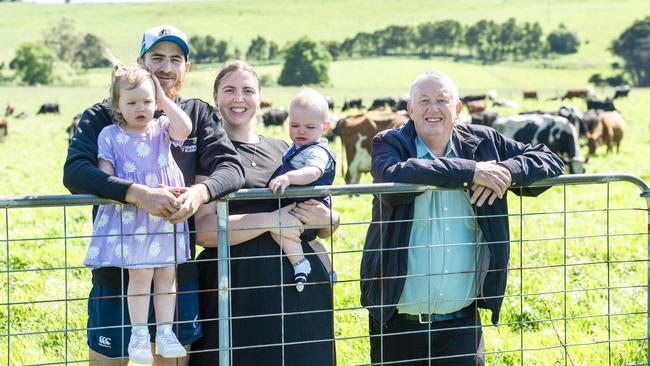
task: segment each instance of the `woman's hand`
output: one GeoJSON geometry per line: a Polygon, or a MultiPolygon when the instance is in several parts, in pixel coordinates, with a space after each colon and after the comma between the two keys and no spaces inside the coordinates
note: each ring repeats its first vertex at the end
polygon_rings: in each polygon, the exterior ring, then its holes
{"type": "Polygon", "coordinates": [[[320,201],[312,199],[298,204],[289,212],[303,223],[307,225],[317,226],[321,227],[330,225],[331,221],[330,214],[330,209],[320,201]]]}
{"type": "Polygon", "coordinates": [[[279,225],[270,225],[269,233],[284,237],[291,241],[300,242],[300,236],[304,229],[303,224],[298,218],[290,212],[296,207],[295,203],[283,207],[273,212],[274,217],[279,221],[279,225]]]}

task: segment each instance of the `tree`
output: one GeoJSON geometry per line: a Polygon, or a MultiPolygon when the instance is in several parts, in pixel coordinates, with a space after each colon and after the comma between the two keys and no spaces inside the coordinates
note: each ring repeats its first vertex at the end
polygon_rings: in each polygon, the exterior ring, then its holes
{"type": "Polygon", "coordinates": [[[267,42],[265,38],[261,36],[257,36],[256,38],[252,39],[245,56],[247,60],[263,60],[268,59],[268,46],[267,42]]]}
{"type": "Polygon", "coordinates": [[[9,67],[15,70],[16,75],[29,85],[40,84],[47,84],[51,81],[52,77],[53,57],[50,51],[42,43],[23,43],[17,48],[15,58],[11,61],[9,67]]]}
{"type": "Polygon", "coordinates": [[[317,44],[305,36],[288,47],[286,54],[285,62],[278,81],[280,85],[324,84],[329,82],[328,67],[330,59],[329,55],[326,51],[319,48],[317,44]]]}
{"type": "Polygon", "coordinates": [[[619,38],[613,41],[610,51],[623,58],[625,64],[624,69],[630,77],[632,82],[638,86],[650,86],[650,15],[643,19],[636,21],[619,36],[619,38]]]}
{"type": "Polygon", "coordinates": [[[433,44],[437,44],[442,47],[443,53],[448,54],[450,49],[457,45],[462,38],[462,33],[463,29],[460,23],[454,20],[446,20],[437,22],[433,32],[432,37],[433,44]]]}
{"type": "Polygon", "coordinates": [[[54,25],[44,33],[44,43],[54,54],[59,60],[72,64],[76,61],[75,56],[83,40],[82,35],[76,32],[73,20],[66,18],[62,18],[59,23],[54,25]]]}
{"type": "Polygon", "coordinates": [[[279,57],[280,51],[278,44],[273,41],[269,41],[268,46],[268,60],[274,60],[279,57]]]}
{"type": "Polygon", "coordinates": [[[110,65],[110,62],[103,56],[107,45],[102,39],[92,34],[88,33],[84,37],[74,57],[75,60],[80,63],[81,67],[86,68],[104,67],[110,65]]]}
{"type": "Polygon", "coordinates": [[[576,32],[568,29],[566,27],[563,23],[558,28],[551,32],[547,38],[551,51],[555,53],[562,54],[567,54],[576,53],[580,44],[580,40],[576,32]]]}

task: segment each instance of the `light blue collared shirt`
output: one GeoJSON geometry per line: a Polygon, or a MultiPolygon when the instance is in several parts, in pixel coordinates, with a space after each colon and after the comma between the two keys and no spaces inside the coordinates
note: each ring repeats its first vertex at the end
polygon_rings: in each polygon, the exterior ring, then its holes
{"type": "MultiPolygon", "coordinates": [[[[477,244],[484,241],[482,232],[476,220],[473,208],[469,201],[469,193],[465,190],[443,190],[422,193],[415,200],[413,223],[409,239],[407,279],[397,307],[399,313],[418,314],[427,314],[432,313],[445,314],[457,311],[471,304],[477,297],[479,274],[484,247],[477,244]]],[[[432,160],[437,159],[420,137],[416,137],[417,158],[432,160]]],[[[449,158],[459,156],[451,138],[444,156],[449,158]]]]}

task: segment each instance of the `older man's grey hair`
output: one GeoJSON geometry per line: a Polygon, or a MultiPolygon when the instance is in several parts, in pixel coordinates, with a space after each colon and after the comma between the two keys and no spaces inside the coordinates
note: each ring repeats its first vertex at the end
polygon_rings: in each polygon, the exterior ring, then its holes
{"type": "Polygon", "coordinates": [[[443,72],[436,70],[429,70],[420,74],[414,81],[411,86],[410,93],[410,101],[414,103],[416,89],[420,82],[431,79],[440,81],[446,84],[451,90],[453,104],[456,105],[459,100],[459,90],[456,84],[450,76],[443,72]]]}

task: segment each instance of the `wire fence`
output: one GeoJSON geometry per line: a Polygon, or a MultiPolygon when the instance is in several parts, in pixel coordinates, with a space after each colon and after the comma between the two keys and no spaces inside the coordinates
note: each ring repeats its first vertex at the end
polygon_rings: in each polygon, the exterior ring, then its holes
{"type": "MultiPolygon", "coordinates": [[[[479,354],[491,365],[631,365],[648,364],[649,266],[650,249],[648,203],[650,192],[644,181],[626,174],[561,176],[536,183],[533,187],[552,186],[548,191],[534,198],[509,195],[510,247],[509,277],[498,327],[491,324],[489,311],[480,310],[480,322],[466,326],[475,332],[482,328],[484,347],[479,354]]],[[[215,249],[215,257],[198,256],[198,268],[213,268],[216,286],[178,290],[180,302],[185,294],[198,292],[201,299],[216,299],[214,313],[206,318],[176,321],[175,326],[200,323],[204,329],[217,329],[218,337],[189,352],[193,356],[216,351],[213,361],[222,365],[240,364],[246,352],[279,351],[284,364],[291,364],[295,349],[332,349],[338,365],[400,364],[382,355],[379,362],[370,360],[370,343],[374,340],[383,347],[384,341],[393,335],[380,331],[369,335],[368,311],[359,302],[362,281],[393,280],[399,277],[362,279],[359,273],[366,233],[371,222],[371,197],[384,195],[444,191],[435,187],[399,184],[375,184],[290,189],[283,197],[331,196],[333,208],[341,214],[340,226],[330,238],[320,239],[326,250],[318,256],[331,263],[339,278],[334,282],[311,274],[304,293],[297,295],[292,277],[276,283],[244,284],[238,277],[243,263],[255,263],[261,257],[224,244],[215,249]],[[251,291],[274,292],[279,302],[267,314],[241,315],[241,295],[251,291]],[[311,316],[331,321],[325,338],[293,337],[291,321],[309,321],[311,316]],[[314,293],[310,288],[328,288],[331,304],[319,309],[294,307],[291,300],[314,293]],[[269,316],[281,319],[275,336],[262,344],[242,343],[243,334],[255,334],[269,316]]],[[[43,365],[89,363],[87,339],[88,299],[92,276],[82,263],[91,237],[88,205],[113,203],[90,196],[52,196],[0,197],[0,242],[4,246],[0,259],[2,272],[0,310],[0,365],[43,365]]],[[[269,199],[281,206],[280,196],[262,188],[237,191],[217,203],[218,220],[213,224],[219,243],[227,243],[232,232],[227,219],[231,203],[269,199]]],[[[426,243],[414,247],[428,253],[432,250],[468,247],[478,252],[491,244],[477,239],[442,246],[426,243]]],[[[459,216],[413,222],[431,229],[455,220],[477,220],[477,216],[459,216]]],[[[279,245],[277,251],[264,256],[281,266],[280,273],[293,272],[279,245]]],[[[114,310],[122,322],[114,327],[123,333],[130,333],[125,306],[114,310]]],[[[440,273],[401,275],[405,278],[430,280],[444,276],[440,273]]],[[[446,361],[428,352],[411,362],[446,361]]],[[[417,331],[435,338],[434,322],[417,331]]],[[[479,267],[473,275],[479,279],[490,271],[479,267]]],[[[126,295],[112,296],[124,304],[126,295]]],[[[394,249],[379,249],[381,257],[394,249]]],[[[276,230],[286,229],[278,218],[276,230]]],[[[436,305],[428,295],[427,308],[436,305]]],[[[382,302],[377,309],[396,305],[382,302]]],[[[486,300],[479,290],[476,300],[486,300]]]]}

